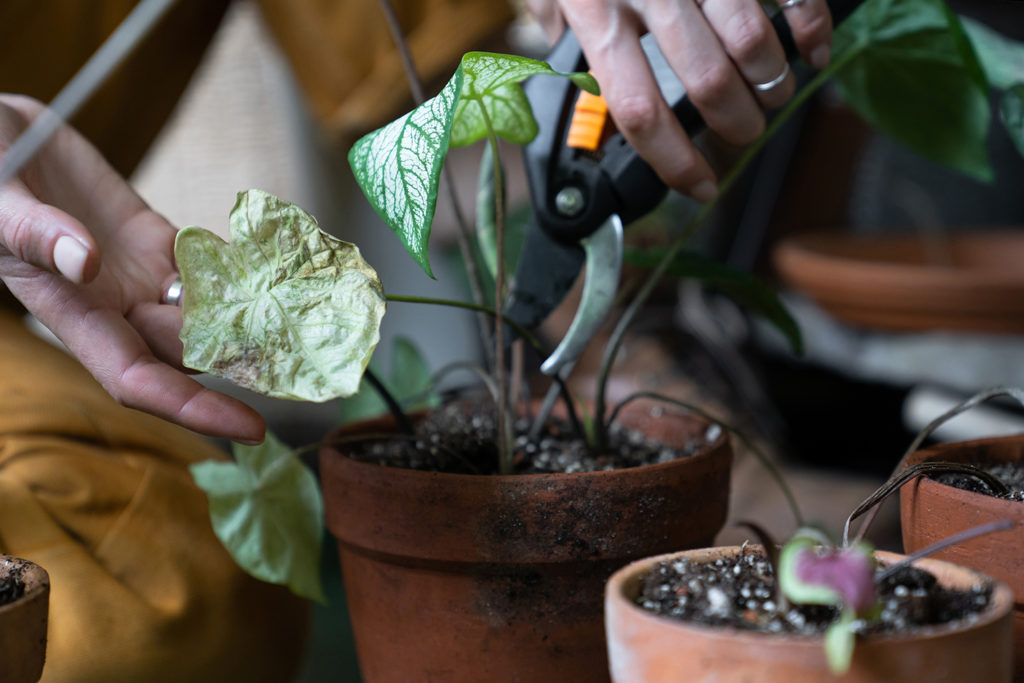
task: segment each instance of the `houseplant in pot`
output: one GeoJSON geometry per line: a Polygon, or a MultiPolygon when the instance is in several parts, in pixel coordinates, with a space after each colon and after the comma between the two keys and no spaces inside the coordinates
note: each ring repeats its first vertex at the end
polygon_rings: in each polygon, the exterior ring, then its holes
{"type": "MultiPolygon", "coordinates": [[[[940,548],[1020,525],[1012,518],[972,529],[908,557],[875,551],[860,539],[837,546],[815,527],[800,528],[780,550],[765,531],[749,523],[764,545],[694,550],[642,560],[615,573],[606,591],[606,617],[612,676],[616,683],[684,680],[761,681],[1010,681],[1012,676],[1012,593],[1005,584],[970,569],[924,557],[940,548]]],[[[849,520],[876,506],[910,477],[920,476],[924,471],[916,470],[896,475],[852,514],[849,520]]]]}
{"type": "MultiPolygon", "coordinates": [[[[985,484],[976,478],[950,474],[918,479],[904,485],[900,494],[901,527],[905,551],[913,552],[943,538],[975,525],[1007,518],[1023,519],[1021,474],[1024,457],[1024,436],[1017,435],[962,442],[938,444],[918,451],[919,439],[903,459],[901,466],[908,467],[921,463],[959,463],[983,468],[1007,485],[1002,489],[985,484]]],[[[941,550],[935,557],[983,571],[1008,584],[1016,597],[1014,612],[1016,668],[1024,673],[1024,607],[1019,596],[1024,595],[1024,559],[1021,554],[1024,543],[1024,533],[1018,528],[1008,534],[979,538],[941,550]]],[[[1022,403],[1024,392],[1015,389],[998,388],[979,393],[936,419],[928,428],[929,433],[944,422],[983,401],[999,397],[1011,397],[1022,403]]]]}
{"type": "Polygon", "coordinates": [[[0,678],[11,683],[32,683],[41,677],[46,650],[50,587],[48,574],[42,567],[22,559],[0,554],[0,678]]]}
{"type": "MultiPolygon", "coordinates": [[[[675,434],[702,436],[707,443],[697,455],[618,472],[534,473],[516,450],[529,451],[531,428],[520,447],[516,412],[531,409],[511,394],[520,383],[508,379],[502,339],[503,243],[498,226],[495,255],[495,384],[491,415],[467,416],[472,437],[490,420],[484,448],[452,448],[455,435],[410,435],[415,426],[392,400],[394,422],[363,425],[391,443],[425,443],[427,471],[373,464],[375,445],[358,457],[346,456],[368,433],[340,432],[326,440],[321,467],[325,490],[338,484],[340,498],[328,500],[325,514],[341,541],[358,648],[385,648],[383,662],[362,661],[366,677],[425,678],[427,671],[448,679],[515,678],[527,666],[525,676],[589,680],[605,675],[597,578],[631,558],[680,546],[706,543],[724,520],[729,456],[724,440],[709,423],[691,420],[669,428],[675,434]],[[412,583],[408,590],[393,582],[384,594],[360,593],[353,576],[403,573],[412,583]],[[439,577],[470,605],[463,608],[419,580],[439,577]],[[416,613],[453,615],[459,626],[415,625],[416,613]],[[385,613],[389,627],[359,627],[363,612],[385,613]],[[642,531],[629,535],[610,525],[622,516],[641,522],[642,531]],[[627,483],[605,484],[610,478],[640,479],[651,472],[655,479],[630,493],[627,483]],[[422,641],[425,659],[414,665],[405,645],[422,641]],[[570,623],[584,624],[582,644],[569,646],[570,623]],[[509,620],[525,603],[526,625],[509,630],[509,620]],[[443,629],[455,633],[455,643],[439,644],[443,629]],[[404,512],[396,507],[406,500],[420,507],[404,512]],[[549,550],[526,549],[532,539],[549,550]],[[482,663],[466,660],[472,654],[482,654],[482,663]]],[[[231,245],[193,228],[181,232],[175,250],[185,287],[183,336],[186,364],[279,397],[322,400],[355,392],[375,345],[385,299],[407,302],[411,297],[384,296],[381,283],[353,246],[325,237],[303,211],[260,192],[243,193],[232,215],[231,245]]],[[[502,106],[523,101],[514,83],[530,74],[550,74],[550,68],[533,60],[472,53],[437,97],[357,144],[352,153],[357,177],[423,267],[439,173],[449,144],[486,137],[493,151],[495,225],[502,225],[501,167],[495,138],[527,139],[530,118],[514,107],[512,116],[498,116],[502,106]]],[[[312,475],[270,438],[263,447],[236,449],[237,464],[198,466],[195,478],[209,492],[215,529],[240,562],[261,578],[288,583],[307,595],[320,594],[313,572],[322,510],[312,475]]],[[[962,62],[949,64],[958,24],[935,2],[872,2],[873,12],[856,27],[839,59],[787,108],[720,184],[723,193],[786,117],[831,75],[850,72],[852,81],[879,68],[866,57],[872,44],[911,39],[903,57],[913,61],[928,53],[914,38],[939,51],[954,97],[977,90],[962,62]],[[925,8],[924,19],[891,23],[887,10],[898,13],[925,8]]],[[[580,419],[572,400],[561,404],[568,423],[539,423],[549,436],[575,434],[598,470],[616,437],[603,391],[624,332],[662,275],[677,265],[683,244],[710,209],[707,204],[661,258],[633,299],[609,341],[590,419],[580,419]]],[[[446,410],[447,428],[467,417],[458,403],[446,410]]],[[[661,421],[637,403],[629,413],[641,422],[661,421]]],[[[582,87],[591,85],[583,75],[573,76],[582,87]]]]}

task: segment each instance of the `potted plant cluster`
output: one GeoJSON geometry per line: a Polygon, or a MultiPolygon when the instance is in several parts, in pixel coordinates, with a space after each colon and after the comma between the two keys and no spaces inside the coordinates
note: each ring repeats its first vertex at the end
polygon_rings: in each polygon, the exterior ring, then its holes
{"type": "MultiPolygon", "coordinates": [[[[912,489],[934,476],[954,476],[974,481],[979,488],[1003,490],[995,475],[958,462],[914,457],[916,446],[953,411],[937,420],[919,435],[891,478],[848,516],[842,545],[814,526],[801,526],[781,548],[758,525],[746,522],[762,545],[691,550],[642,560],[617,571],[608,582],[605,613],[612,679],[617,683],[687,680],[800,681],[1014,681],[1014,594],[1007,582],[983,572],[988,570],[969,548],[1005,546],[1019,535],[1024,518],[1020,511],[1006,509],[1001,516],[977,515],[948,524],[944,508],[916,506],[916,525],[947,532],[933,533],[908,556],[876,551],[862,539],[879,505],[894,491],[912,489]],[[851,538],[851,522],[870,512],[858,533],[851,538]],[[951,556],[951,561],[934,560],[930,555],[951,556]]],[[[993,571],[1019,584],[1020,577],[995,565],[993,571]]]]}
{"type": "MultiPolygon", "coordinates": [[[[302,209],[257,190],[241,193],[232,214],[230,244],[199,228],[182,229],[174,249],[184,285],[182,338],[185,364],[271,396],[317,402],[356,393],[363,378],[380,389],[392,416],[344,428],[323,439],[320,483],[293,452],[270,435],[261,447],[235,447],[235,463],[203,463],[192,468],[197,483],[208,492],[214,529],[238,562],[258,578],[287,584],[299,594],[322,599],[318,562],[324,520],[337,538],[362,672],[366,680],[599,680],[608,676],[601,615],[602,585],[613,570],[639,557],[709,544],[725,520],[731,453],[725,430],[713,420],[672,413],[673,399],[651,395],[622,409],[607,407],[604,388],[626,329],[665,273],[694,273],[683,247],[714,204],[705,205],[658,259],[643,286],[634,294],[606,346],[593,407],[565,398],[556,419],[536,420],[534,404],[520,397],[521,378],[509,376],[502,303],[506,285],[499,138],[522,143],[537,131],[519,82],[532,75],[561,76],[595,92],[594,80],[585,74],[556,74],[543,62],[505,55],[469,53],[441,92],[401,118],[357,142],[349,158],[367,197],[429,275],[428,238],[447,148],[487,139],[492,234],[467,235],[471,261],[492,264],[494,304],[431,301],[389,294],[355,246],[330,237],[302,209]],[[367,367],[379,338],[378,329],[388,301],[457,305],[485,312],[494,320],[491,372],[481,372],[487,399],[467,393],[433,411],[410,415],[367,367]]],[[[780,125],[819,87],[834,76],[860,113],[908,143],[976,175],[985,175],[986,159],[977,157],[987,123],[987,84],[956,17],[938,0],[870,0],[836,32],[833,63],[797,95],[720,183],[721,197],[780,125]],[[944,86],[893,102],[891,84],[907,75],[939,78],[944,86]]],[[[777,312],[778,302],[757,288],[753,297],[777,312]]],[[[529,330],[519,330],[521,338],[536,344],[529,330]]]]}
{"type": "Polygon", "coordinates": [[[46,651],[50,585],[48,575],[42,567],[22,559],[0,554],[0,678],[11,683],[33,683],[41,677],[46,651]]]}

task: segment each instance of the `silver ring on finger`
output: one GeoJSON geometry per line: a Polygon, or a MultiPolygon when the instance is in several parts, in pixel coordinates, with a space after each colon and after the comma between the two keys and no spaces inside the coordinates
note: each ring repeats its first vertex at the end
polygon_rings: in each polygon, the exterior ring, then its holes
{"type": "Polygon", "coordinates": [[[782,2],[778,3],[778,9],[783,10],[801,5],[806,1],[804,0],[785,0],[782,2]]]}
{"type": "Polygon", "coordinates": [[[163,297],[163,303],[169,305],[176,306],[180,306],[183,294],[183,286],[181,278],[177,277],[168,288],[163,297]]]}
{"type": "Polygon", "coordinates": [[[790,67],[788,63],[786,63],[782,72],[775,78],[769,81],[761,83],[757,83],[751,84],[758,92],[769,92],[784,82],[790,73],[790,67]]]}

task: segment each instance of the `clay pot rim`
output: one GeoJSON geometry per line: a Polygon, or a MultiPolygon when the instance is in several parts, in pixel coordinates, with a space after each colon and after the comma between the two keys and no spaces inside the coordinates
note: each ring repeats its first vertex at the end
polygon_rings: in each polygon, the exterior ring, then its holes
{"type": "MultiPolygon", "coordinates": [[[[935,495],[951,499],[980,508],[986,508],[1001,516],[1024,519],[1024,502],[1008,500],[977,492],[970,491],[937,481],[927,476],[921,476],[903,485],[900,490],[906,487],[919,487],[935,495]]],[[[938,444],[919,450],[907,458],[907,465],[928,461],[940,461],[949,459],[943,456],[945,451],[964,450],[971,450],[1009,441],[1019,441],[1024,445],[1024,434],[1013,435],[938,444]]],[[[1024,460],[1023,450],[1018,461],[1024,460]]]]}
{"type": "MultiPolygon", "coordinates": [[[[777,259],[797,259],[803,264],[810,260],[816,268],[827,269],[834,273],[852,269],[872,277],[857,276],[867,282],[874,277],[882,277],[887,283],[897,279],[912,278],[923,286],[929,283],[944,287],[950,286],[987,288],[1024,287],[1024,279],[1018,271],[988,267],[967,267],[940,263],[926,264],[900,260],[880,260],[861,255],[843,254],[842,246],[869,244],[903,246],[922,242],[917,235],[858,235],[823,233],[808,233],[788,238],[777,247],[777,259]]],[[[959,232],[946,235],[942,238],[952,245],[1002,245],[1009,241],[1024,246],[1024,236],[1012,230],[985,230],[971,233],[959,232]]]]}
{"type": "Polygon", "coordinates": [[[45,569],[36,563],[15,556],[0,554],[0,563],[7,561],[15,561],[24,563],[28,571],[26,578],[26,592],[18,599],[0,606],[0,616],[18,609],[46,594],[49,590],[49,576],[45,569]]]}
{"type": "MultiPolygon", "coordinates": [[[[670,629],[681,635],[696,633],[703,637],[761,645],[773,642],[821,648],[823,636],[770,633],[723,626],[714,627],[656,614],[637,606],[625,594],[625,586],[636,578],[637,574],[647,571],[661,561],[696,555],[715,556],[719,554],[738,554],[742,546],[718,546],[663,554],[641,559],[618,570],[609,579],[606,589],[606,601],[617,603],[617,609],[627,610],[634,618],[641,619],[649,628],[670,629]]],[[[968,575],[974,575],[993,586],[992,598],[988,606],[971,623],[958,627],[947,624],[931,625],[908,633],[871,635],[858,639],[864,643],[886,642],[895,643],[983,627],[1003,617],[1014,608],[1013,592],[1005,583],[975,570],[951,563],[929,558],[913,561],[913,566],[927,569],[931,566],[951,567],[968,575]]],[[[886,551],[875,551],[876,557],[883,560],[898,560],[906,556],[886,551]]],[[[750,544],[747,549],[756,549],[762,546],[750,544]]]]}
{"type": "MultiPolygon", "coordinates": [[[[351,467],[368,471],[384,468],[395,472],[395,476],[401,476],[424,480],[438,478],[446,478],[452,481],[471,480],[479,483],[482,478],[489,482],[500,483],[529,481],[534,484],[543,484],[546,480],[561,479],[568,477],[580,479],[591,478],[606,478],[610,476],[620,476],[641,470],[648,472],[664,469],[678,468],[686,463],[702,462],[709,459],[721,457],[722,450],[728,447],[728,430],[721,426],[721,432],[715,440],[692,454],[663,463],[657,463],[617,469],[586,472],[527,473],[506,475],[498,474],[474,474],[442,472],[390,466],[356,460],[345,454],[340,447],[330,443],[331,437],[339,432],[351,429],[351,425],[336,428],[330,432],[320,444],[319,451],[320,456],[342,457],[351,467]]],[[[710,426],[712,422],[692,413],[677,413],[676,415],[710,426]]],[[[378,441],[382,439],[368,438],[346,441],[345,445],[378,441]]]]}

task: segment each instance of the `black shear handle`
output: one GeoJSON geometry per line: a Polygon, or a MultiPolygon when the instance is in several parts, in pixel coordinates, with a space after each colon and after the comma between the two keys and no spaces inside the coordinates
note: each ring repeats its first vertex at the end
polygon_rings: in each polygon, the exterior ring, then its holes
{"type": "MultiPolygon", "coordinates": [[[[536,216],[541,227],[554,239],[567,243],[574,243],[589,235],[611,214],[618,214],[626,224],[650,212],[664,199],[667,189],[655,172],[636,152],[619,132],[613,135],[598,153],[584,152],[567,147],[565,141],[575,94],[574,87],[568,79],[534,77],[524,86],[540,127],[536,138],[524,148],[524,159],[536,216]],[[558,201],[560,193],[564,198],[567,192],[573,195],[571,202],[558,201]]],[[[562,72],[587,70],[587,64],[578,41],[571,30],[566,30],[548,57],[551,67],[562,72]]],[[[690,137],[706,129],[705,121],[684,92],[678,101],[668,103],[690,137]]],[[[779,11],[770,20],[784,49],[787,61],[794,61],[799,54],[783,11],[779,11]]],[[[843,20],[860,4],[861,0],[826,0],[835,24],[843,20]]]]}

